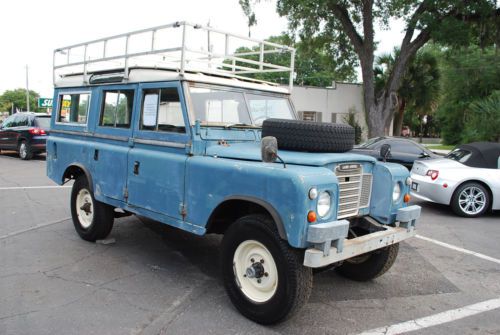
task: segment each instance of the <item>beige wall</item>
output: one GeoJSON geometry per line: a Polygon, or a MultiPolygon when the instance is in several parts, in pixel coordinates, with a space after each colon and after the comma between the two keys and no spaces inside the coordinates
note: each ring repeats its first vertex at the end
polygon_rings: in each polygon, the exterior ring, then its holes
{"type": "Polygon", "coordinates": [[[298,112],[318,112],[319,119],[315,121],[332,122],[332,114],[336,113],[336,123],[344,123],[344,117],[352,107],[356,113],[356,118],[363,130],[362,137],[366,139],[367,133],[367,129],[363,106],[363,99],[362,84],[336,83],[334,87],[330,88],[325,88],[302,86],[294,86],[291,94],[291,98],[295,107],[298,112]]]}

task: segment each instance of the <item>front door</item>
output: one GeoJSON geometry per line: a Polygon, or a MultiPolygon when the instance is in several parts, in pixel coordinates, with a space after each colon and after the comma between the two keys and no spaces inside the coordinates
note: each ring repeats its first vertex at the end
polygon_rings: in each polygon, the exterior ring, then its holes
{"type": "Polygon", "coordinates": [[[190,138],[190,131],[182,89],[180,82],[140,84],[139,91],[140,113],[136,113],[136,119],[134,123],[133,146],[129,153],[128,160],[128,202],[129,206],[139,207],[155,213],[165,215],[177,219],[183,219],[182,212],[184,193],[184,182],[185,166],[188,155],[186,147],[190,138]]]}

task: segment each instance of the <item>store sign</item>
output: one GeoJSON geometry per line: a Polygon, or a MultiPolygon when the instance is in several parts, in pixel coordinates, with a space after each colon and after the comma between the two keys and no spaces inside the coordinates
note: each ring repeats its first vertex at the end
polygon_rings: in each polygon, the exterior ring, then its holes
{"type": "Polygon", "coordinates": [[[38,98],[38,107],[43,108],[52,108],[53,104],[53,99],[51,98],[38,98]]]}

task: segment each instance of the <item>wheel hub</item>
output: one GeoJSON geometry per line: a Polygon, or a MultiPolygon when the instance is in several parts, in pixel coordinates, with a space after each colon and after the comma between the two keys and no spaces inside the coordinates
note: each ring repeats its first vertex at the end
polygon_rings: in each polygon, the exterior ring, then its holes
{"type": "Polygon", "coordinates": [[[246,269],[246,276],[249,278],[254,278],[259,279],[263,277],[265,272],[263,265],[259,262],[254,262],[251,266],[246,269]]]}

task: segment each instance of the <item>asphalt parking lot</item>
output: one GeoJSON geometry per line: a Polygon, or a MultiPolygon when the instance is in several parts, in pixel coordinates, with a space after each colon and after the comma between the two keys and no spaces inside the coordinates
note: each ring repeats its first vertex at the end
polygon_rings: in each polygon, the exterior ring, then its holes
{"type": "Polygon", "coordinates": [[[479,219],[457,218],[447,207],[422,203],[423,211],[418,226],[419,237],[402,244],[397,262],[386,275],[367,283],[352,282],[336,275],[334,271],[326,271],[315,276],[315,286],[309,303],[294,319],[272,327],[264,327],[247,320],[234,309],[223,289],[218,270],[218,236],[197,237],[135,216],[117,219],[110,237],[117,242],[108,245],[85,242],[78,237],[70,221],[69,202],[70,187],[58,187],[45,176],[45,162],[43,157],[21,162],[13,153],[0,155],[0,334],[272,334],[357,334],[361,333],[384,334],[403,333],[414,330],[412,334],[500,334],[500,216],[498,212],[479,219]]]}

